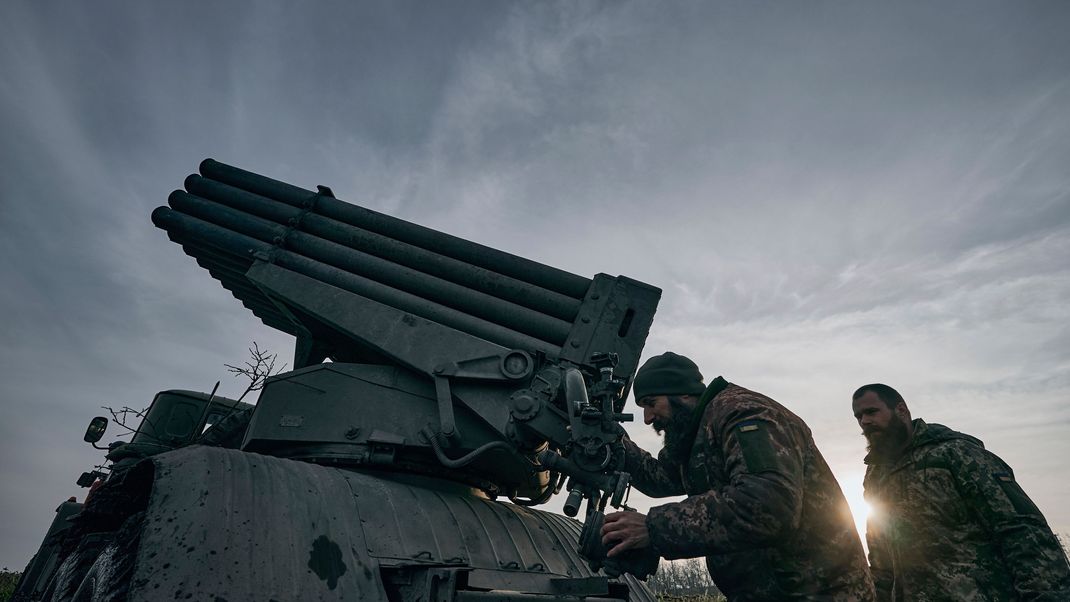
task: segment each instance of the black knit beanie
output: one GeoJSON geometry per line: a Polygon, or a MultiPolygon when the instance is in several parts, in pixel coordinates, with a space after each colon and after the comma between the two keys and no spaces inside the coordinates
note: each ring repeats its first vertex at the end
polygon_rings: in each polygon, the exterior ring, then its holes
{"type": "Polygon", "coordinates": [[[701,395],[706,389],[702,376],[696,364],[687,357],[670,352],[666,352],[661,355],[650,358],[639,368],[633,381],[633,392],[636,400],[653,395],[701,395]]]}

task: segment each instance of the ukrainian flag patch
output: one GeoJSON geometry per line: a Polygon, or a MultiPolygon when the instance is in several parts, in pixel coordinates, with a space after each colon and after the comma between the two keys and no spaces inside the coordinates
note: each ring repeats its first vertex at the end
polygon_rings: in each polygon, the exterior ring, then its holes
{"type": "Polygon", "coordinates": [[[737,436],[748,472],[754,474],[762,472],[776,470],[776,453],[773,446],[768,429],[768,423],[757,420],[748,420],[736,426],[737,436]]]}

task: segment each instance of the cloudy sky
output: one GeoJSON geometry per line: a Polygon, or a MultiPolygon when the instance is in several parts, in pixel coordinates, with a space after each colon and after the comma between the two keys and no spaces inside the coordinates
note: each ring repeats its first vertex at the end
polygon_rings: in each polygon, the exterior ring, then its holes
{"type": "MultiPolygon", "coordinates": [[[[149,214],[207,156],[309,188],[325,183],[346,200],[588,276],[601,272],[627,275],[665,290],[645,355],[671,349],[695,358],[708,378],[718,375],[776,398],[804,417],[850,498],[860,492],[864,443],[850,413],[850,393],[861,383],[882,381],[901,389],[915,415],[973,434],[1006,460],[1059,533],[1070,529],[1070,169],[1070,6],[1063,2],[733,3],[693,2],[319,2],[12,2],[0,3],[0,447],[0,565],[20,570],[34,552],[60,500],[85,494],[72,481],[102,457],[80,440],[86,423],[104,405],[144,406],[162,388],[188,388],[237,395],[242,387],[222,366],[243,360],[252,340],[289,358],[293,340],[262,325],[150,222],[149,214]]],[[[659,442],[641,423],[629,429],[649,449],[659,442]]]]}

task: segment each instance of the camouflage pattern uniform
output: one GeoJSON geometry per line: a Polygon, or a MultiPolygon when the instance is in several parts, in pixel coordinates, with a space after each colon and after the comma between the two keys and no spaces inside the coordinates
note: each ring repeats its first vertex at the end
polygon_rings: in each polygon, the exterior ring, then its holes
{"type": "Polygon", "coordinates": [[[707,568],[717,587],[732,601],[774,600],[874,601],[874,591],[862,547],[848,506],[838,484],[812,439],[810,430],[801,419],[770,398],[716,378],[700,400],[695,439],[688,459],[674,460],[663,449],[657,460],[627,440],[627,466],[634,484],[641,492],[654,497],[688,494],[687,500],[651,508],[647,520],[652,547],[667,559],[706,556],[707,568]]]}
{"type": "Polygon", "coordinates": [[[939,600],[1070,600],[1070,572],[1065,555],[1041,513],[1015,481],[1011,470],[1000,458],[985,449],[979,440],[937,424],[927,424],[919,419],[913,421],[914,432],[908,448],[897,461],[881,465],[866,457],[865,495],[874,512],[867,529],[871,565],[880,600],[934,601],[939,600]]]}

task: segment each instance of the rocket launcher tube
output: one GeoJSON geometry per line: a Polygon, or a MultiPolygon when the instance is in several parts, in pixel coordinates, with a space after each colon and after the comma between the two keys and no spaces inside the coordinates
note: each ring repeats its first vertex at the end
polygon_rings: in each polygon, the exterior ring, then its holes
{"type": "MultiPolygon", "coordinates": [[[[318,213],[337,220],[375,232],[508,276],[519,279],[574,298],[582,298],[591,284],[589,279],[505,252],[338,200],[330,197],[320,196],[316,202],[318,213]]],[[[201,176],[302,208],[315,193],[311,191],[227,165],[207,158],[200,165],[201,176]]]]}
{"type": "Polygon", "coordinates": [[[153,223],[168,232],[172,239],[180,243],[186,240],[196,240],[204,244],[236,255],[253,257],[258,254],[273,258],[277,265],[317,280],[444,325],[478,336],[486,340],[508,348],[529,349],[555,355],[559,352],[559,347],[547,342],[425,300],[414,295],[385,286],[379,283],[297,254],[276,248],[272,244],[250,237],[162,206],[153,212],[153,223]]]}
{"type": "Polygon", "coordinates": [[[558,346],[563,344],[569,333],[571,323],[544,314],[383,259],[297,230],[289,230],[280,224],[180,191],[174,191],[169,198],[170,207],[180,212],[272,244],[284,240],[283,247],[297,254],[369,279],[387,286],[510,328],[522,333],[539,337],[558,346]]]}
{"type": "Polygon", "coordinates": [[[287,226],[299,220],[298,230],[326,240],[453,282],[569,322],[576,319],[581,303],[579,299],[474,265],[380,234],[284,203],[196,175],[190,175],[185,182],[185,188],[191,194],[287,226]]]}

